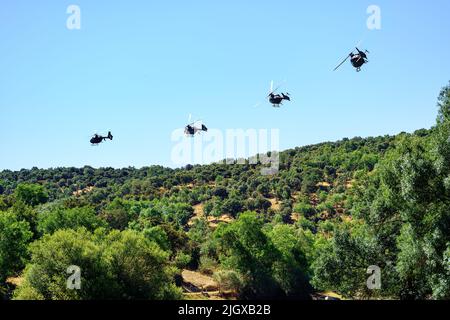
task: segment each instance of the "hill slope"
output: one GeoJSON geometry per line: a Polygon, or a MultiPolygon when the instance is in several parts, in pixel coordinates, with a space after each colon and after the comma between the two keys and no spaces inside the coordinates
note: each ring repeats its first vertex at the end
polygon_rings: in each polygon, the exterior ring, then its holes
{"type": "Polygon", "coordinates": [[[23,280],[13,293],[16,299],[94,299],[98,298],[155,299],[183,298],[183,275],[202,273],[217,284],[220,293],[242,298],[287,297],[309,299],[313,292],[332,290],[347,298],[450,299],[450,87],[445,87],[439,99],[439,118],[433,129],[374,138],[355,138],[292,149],[280,153],[280,172],[271,176],[261,175],[262,165],[218,163],[204,166],[189,166],[175,170],[157,166],[138,169],[76,168],[37,169],[0,172],[0,292],[10,299],[14,286],[6,278],[22,275],[23,280]],[[82,266],[85,291],[66,289],[66,268],[72,265],[82,266]]]}

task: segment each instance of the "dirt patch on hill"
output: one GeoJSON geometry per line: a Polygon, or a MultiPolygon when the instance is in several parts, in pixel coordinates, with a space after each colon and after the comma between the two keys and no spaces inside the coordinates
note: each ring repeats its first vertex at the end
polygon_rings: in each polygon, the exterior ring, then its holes
{"type": "Polygon", "coordinates": [[[198,272],[187,270],[182,270],[183,285],[189,288],[185,291],[191,292],[214,291],[218,291],[219,287],[216,281],[212,277],[204,275],[198,272]]]}
{"type": "Polygon", "coordinates": [[[224,214],[219,217],[208,217],[209,226],[212,228],[217,228],[220,223],[228,223],[226,224],[233,222],[234,220],[231,216],[227,214],[224,214]]]}
{"type": "Polygon", "coordinates": [[[354,180],[350,180],[346,181],[346,183],[345,187],[348,189],[352,188],[356,180],[352,179],[354,180]]]}
{"type": "Polygon", "coordinates": [[[203,204],[201,203],[193,206],[194,213],[193,217],[189,220],[188,225],[190,227],[192,227],[194,223],[195,220],[204,217],[203,206],[203,204]]]}
{"type": "Polygon", "coordinates": [[[271,204],[271,208],[275,211],[280,211],[280,205],[279,201],[275,198],[270,198],[272,199],[267,199],[269,200],[271,204]]]}
{"type": "Polygon", "coordinates": [[[300,219],[300,214],[293,212],[291,215],[291,220],[294,222],[298,222],[300,219]]]}
{"type": "Polygon", "coordinates": [[[22,283],[24,279],[21,277],[11,277],[6,280],[6,283],[13,285],[16,287],[20,286],[22,283]]]}
{"type": "Polygon", "coordinates": [[[89,193],[93,191],[94,189],[94,188],[92,185],[91,187],[83,188],[85,189],[78,190],[74,192],[73,193],[74,196],[81,196],[81,195],[89,193]]]}
{"type": "Polygon", "coordinates": [[[194,206],[193,207],[194,211],[194,215],[197,217],[202,217],[204,213],[203,208],[204,207],[202,203],[199,204],[194,206]]]}
{"type": "Polygon", "coordinates": [[[312,299],[315,300],[344,300],[344,298],[340,295],[336,293],[329,291],[325,292],[321,292],[312,294],[312,299]]]}
{"type": "MultiPolygon", "coordinates": [[[[210,227],[214,229],[221,223],[230,223],[235,220],[228,214],[224,214],[219,217],[208,216],[207,220],[210,227]]],[[[203,204],[200,204],[193,206],[194,214],[193,216],[188,223],[188,227],[192,227],[197,219],[203,218],[205,217],[203,209],[203,204]]]]}

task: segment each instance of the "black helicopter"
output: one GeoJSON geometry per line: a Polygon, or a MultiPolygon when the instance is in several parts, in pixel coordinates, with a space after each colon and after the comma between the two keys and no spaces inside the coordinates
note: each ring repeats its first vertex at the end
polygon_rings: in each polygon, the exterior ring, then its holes
{"type": "Polygon", "coordinates": [[[196,121],[191,123],[186,126],[184,132],[186,136],[188,136],[192,137],[196,134],[200,132],[207,132],[208,130],[208,128],[203,124],[199,122],[201,121],[196,121]]]}
{"type": "Polygon", "coordinates": [[[93,145],[97,145],[107,140],[108,139],[112,141],[113,139],[113,137],[111,133],[112,132],[108,132],[108,135],[105,137],[104,137],[100,135],[96,134],[91,138],[90,143],[93,145]]]}
{"type": "Polygon", "coordinates": [[[333,71],[335,71],[341,66],[350,58],[351,63],[358,73],[359,72],[360,72],[363,65],[369,62],[368,57],[367,59],[367,54],[369,54],[369,51],[365,50],[364,52],[360,50],[356,47],[357,53],[352,52],[346,57],[344,61],[339,64],[333,71]]]}
{"type": "Polygon", "coordinates": [[[269,95],[266,97],[270,100],[269,101],[273,106],[274,107],[280,107],[281,104],[282,106],[283,101],[291,101],[290,96],[290,94],[288,93],[275,94],[275,93],[279,88],[278,86],[274,91],[273,88],[273,81],[272,81],[269,95]]]}

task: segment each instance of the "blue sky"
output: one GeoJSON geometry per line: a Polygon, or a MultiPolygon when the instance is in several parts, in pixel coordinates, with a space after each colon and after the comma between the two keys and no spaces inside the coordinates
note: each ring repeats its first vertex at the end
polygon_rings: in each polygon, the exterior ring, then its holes
{"type": "Polygon", "coordinates": [[[41,168],[84,165],[121,167],[160,164],[173,167],[171,132],[186,125],[189,114],[202,119],[212,129],[280,129],[280,149],[357,136],[375,136],[432,127],[436,117],[436,98],[440,89],[450,81],[450,25],[448,0],[388,1],[383,0],[323,1],[246,1],[238,0],[216,1],[101,1],[97,0],[43,1],[4,0],[0,4],[0,169],[41,168]],[[265,104],[257,108],[252,107],[266,96],[271,80],[285,83],[283,89],[291,93],[294,100],[279,110],[265,104]],[[337,73],[331,71],[362,38],[361,47],[370,50],[370,63],[358,75],[347,62],[337,73]],[[367,7],[373,3],[381,8],[382,29],[370,31],[366,28],[367,7]],[[72,3],[81,8],[81,30],[66,29],[67,8],[72,3]],[[96,132],[105,133],[112,129],[115,139],[96,148],[89,145],[89,136],[96,132]]]}

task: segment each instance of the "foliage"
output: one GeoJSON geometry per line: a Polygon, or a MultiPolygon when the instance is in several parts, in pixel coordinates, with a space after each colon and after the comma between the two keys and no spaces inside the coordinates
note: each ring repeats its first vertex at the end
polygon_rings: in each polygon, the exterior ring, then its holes
{"type": "Polygon", "coordinates": [[[4,282],[8,276],[15,275],[21,271],[27,259],[27,246],[32,236],[29,225],[26,221],[21,221],[11,212],[0,212],[0,285],[4,282]]]}
{"type": "Polygon", "coordinates": [[[223,162],[172,169],[156,166],[140,168],[71,168],[37,169],[0,172],[0,286],[5,292],[4,278],[24,271],[25,281],[15,292],[16,299],[158,299],[179,297],[180,289],[175,287],[174,278],[180,279],[180,269],[187,268],[214,275],[224,291],[235,291],[245,298],[287,297],[308,298],[311,291],[332,290],[348,298],[450,299],[450,85],[443,88],[438,98],[438,115],[435,127],[397,135],[365,138],[357,137],[291,149],[280,153],[279,174],[267,176],[261,174],[262,163],[253,164],[247,159],[240,164],[230,165],[223,162]],[[82,291],[69,291],[64,287],[67,266],[77,263],[83,268],[83,285],[82,291]],[[369,290],[366,284],[368,266],[378,266],[382,272],[381,290],[369,290]]]}
{"type": "Polygon", "coordinates": [[[21,201],[26,204],[31,206],[35,206],[39,204],[45,203],[48,199],[48,195],[44,188],[41,185],[24,183],[26,184],[19,184],[15,190],[14,194],[17,201],[21,201]]]}
{"type": "Polygon", "coordinates": [[[243,286],[243,280],[241,276],[241,275],[234,271],[230,270],[220,270],[222,271],[215,272],[213,276],[215,280],[219,285],[219,291],[222,292],[230,291],[235,292],[237,293],[241,291],[243,286]]]}
{"type": "Polygon", "coordinates": [[[40,213],[38,220],[38,231],[42,234],[51,234],[62,229],[77,229],[83,227],[91,231],[101,227],[106,227],[106,223],[96,216],[95,212],[92,208],[86,207],[68,209],[57,207],[40,213]]]}
{"type": "Polygon", "coordinates": [[[167,253],[160,249],[157,244],[148,240],[143,236],[133,231],[114,231],[108,234],[103,230],[99,229],[93,234],[85,229],[75,230],[60,230],[51,235],[46,235],[40,240],[31,246],[32,258],[24,273],[24,282],[15,292],[15,299],[87,300],[85,299],[174,299],[179,298],[179,290],[174,287],[173,274],[167,262],[167,253]],[[67,268],[73,265],[78,266],[81,270],[81,290],[67,289],[67,268]]]}

